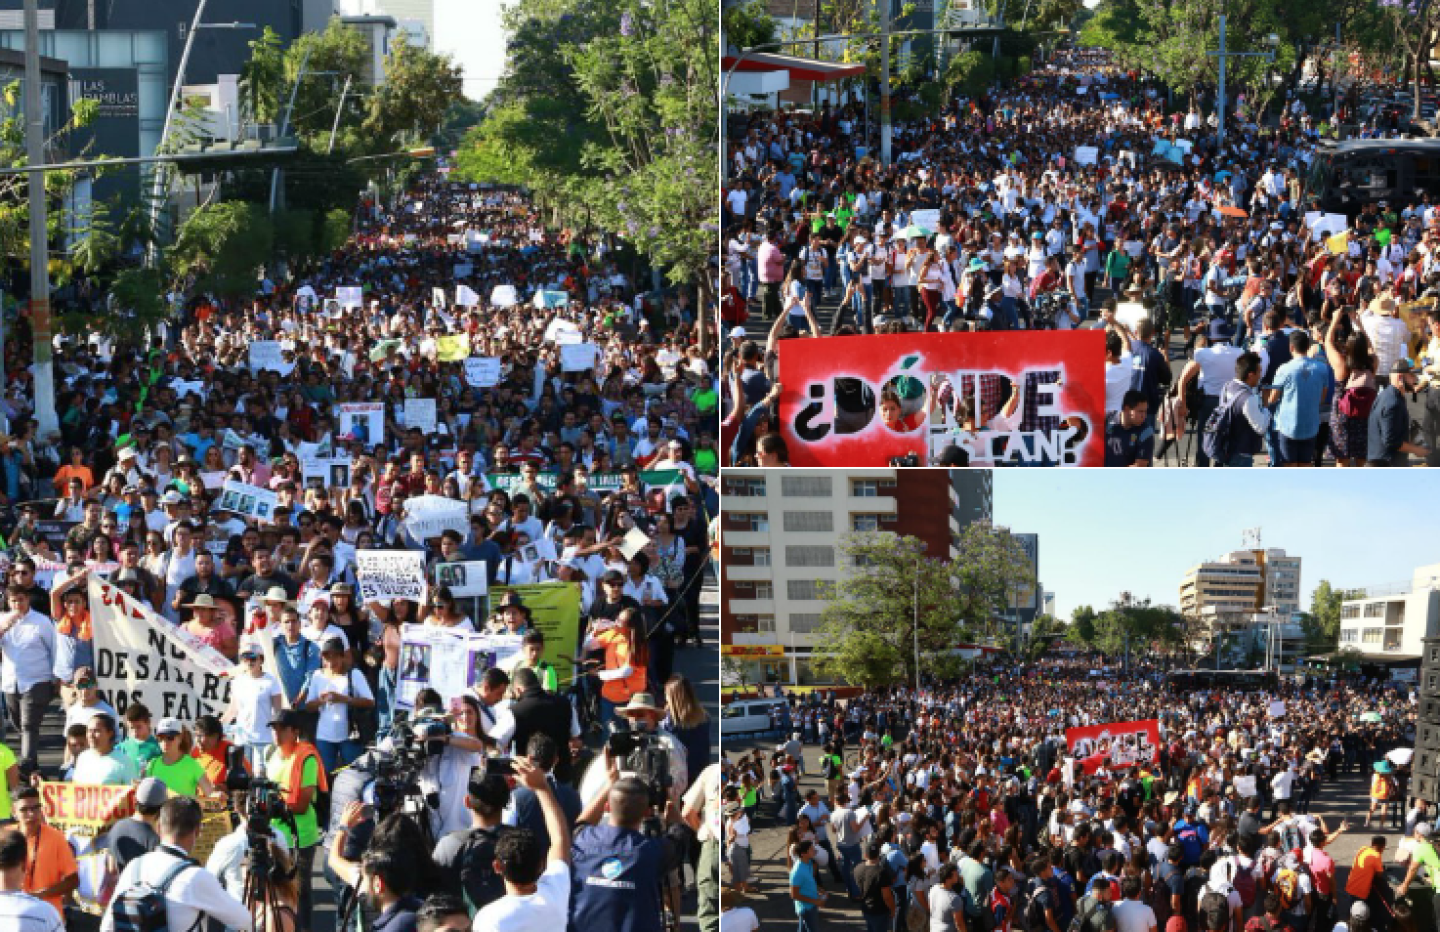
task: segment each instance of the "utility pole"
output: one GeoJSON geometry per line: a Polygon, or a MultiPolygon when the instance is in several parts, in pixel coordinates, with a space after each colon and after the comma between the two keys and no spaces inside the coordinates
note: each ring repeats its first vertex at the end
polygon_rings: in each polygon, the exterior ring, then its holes
{"type": "Polygon", "coordinates": [[[58,432],[58,420],[55,408],[52,333],[48,270],[47,207],[44,180],[44,119],[39,47],[38,0],[25,0],[24,13],[25,36],[25,88],[26,146],[27,160],[32,169],[28,176],[31,297],[30,302],[34,370],[35,412],[39,437],[58,432]]]}
{"type": "Polygon", "coordinates": [[[888,168],[891,163],[891,128],[890,67],[890,5],[893,0],[875,0],[880,9],[881,43],[880,105],[881,135],[880,143],[882,165],[888,168]]]}
{"type": "MultiPolygon", "coordinates": [[[[288,100],[286,110],[281,125],[279,134],[283,139],[288,129],[299,87],[304,77],[310,54],[311,46],[307,46],[298,70],[297,75],[288,100]]],[[[269,200],[269,211],[272,216],[277,208],[281,171],[278,165],[272,171],[271,186],[269,200]]]]}
{"type": "Polygon", "coordinates": [[[1219,62],[1217,113],[1217,145],[1223,145],[1225,133],[1226,79],[1228,59],[1242,57],[1261,57],[1273,63],[1275,56],[1275,50],[1279,43],[1278,34],[1272,33],[1267,36],[1266,42],[1272,49],[1268,52],[1231,52],[1227,50],[1227,15],[1223,13],[1218,15],[1219,51],[1210,51],[1205,54],[1218,57],[1219,62]]]}

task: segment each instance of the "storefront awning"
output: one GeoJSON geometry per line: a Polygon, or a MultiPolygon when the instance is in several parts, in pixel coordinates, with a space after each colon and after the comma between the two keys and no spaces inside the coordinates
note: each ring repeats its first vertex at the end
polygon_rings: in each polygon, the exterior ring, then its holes
{"type": "MultiPolygon", "coordinates": [[[[753,53],[743,58],[735,68],[736,72],[765,72],[786,71],[792,81],[828,82],[845,78],[862,76],[866,70],[866,65],[823,61],[788,55],[769,53],[753,53]]],[[[722,60],[722,67],[728,72],[735,64],[737,56],[724,56],[722,60]]]]}

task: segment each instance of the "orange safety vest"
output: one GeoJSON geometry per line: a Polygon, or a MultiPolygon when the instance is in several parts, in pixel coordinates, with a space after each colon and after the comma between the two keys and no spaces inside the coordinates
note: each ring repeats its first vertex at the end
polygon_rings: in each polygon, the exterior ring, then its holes
{"type": "Polygon", "coordinates": [[[617,670],[631,664],[632,671],[628,676],[603,682],[601,691],[604,698],[617,705],[622,705],[628,702],[633,695],[646,689],[647,671],[645,667],[634,665],[634,661],[630,654],[629,642],[625,633],[616,628],[602,633],[596,638],[604,644],[606,670],[617,670]]]}
{"type": "Polygon", "coordinates": [[[312,745],[303,741],[298,743],[288,760],[290,766],[285,775],[284,786],[286,804],[293,809],[298,804],[302,788],[303,766],[305,761],[313,757],[317,763],[317,791],[328,792],[328,779],[317,749],[312,745]]]}

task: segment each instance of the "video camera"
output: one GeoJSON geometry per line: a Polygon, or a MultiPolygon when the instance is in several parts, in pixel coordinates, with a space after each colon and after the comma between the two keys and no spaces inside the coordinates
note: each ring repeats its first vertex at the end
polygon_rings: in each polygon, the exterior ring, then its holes
{"type": "Polygon", "coordinates": [[[247,769],[244,747],[231,746],[226,753],[227,772],[225,786],[228,793],[244,793],[245,797],[240,811],[247,835],[247,864],[253,876],[267,876],[272,868],[270,845],[273,835],[272,824],[278,820],[289,829],[292,837],[298,837],[297,822],[285,799],[283,790],[278,784],[265,778],[252,776],[247,769]]]}
{"type": "Polygon", "coordinates": [[[445,740],[451,732],[450,724],[443,718],[421,713],[413,719],[404,710],[396,710],[390,732],[391,746],[389,750],[373,749],[370,772],[374,778],[372,786],[378,819],[382,819],[401,807],[407,797],[422,799],[429,808],[436,809],[439,805],[438,793],[424,793],[419,784],[419,776],[427,761],[442,754],[446,745],[445,740]]]}
{"type": "Polygon", "coordinates": [[[670,750],[658,734],[632,730],[627,720],[617,719],[612,732],[607,739],[606,748],[612,759],[616,760],[620,771],[632,773],[648,787],[651,806],[663,806],[673,784],[670,767],[670,750]]]}

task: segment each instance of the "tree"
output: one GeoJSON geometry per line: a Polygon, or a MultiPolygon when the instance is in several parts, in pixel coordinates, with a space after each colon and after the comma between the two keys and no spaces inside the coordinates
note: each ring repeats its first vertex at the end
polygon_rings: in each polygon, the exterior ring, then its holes
{"type": "Polygon", "coordinates": [[[727,43],[736,49],[752,48],[776,42],[776,21],[770,14],[765,0],[748,0],[725,9],[722,15],[722,23],[727,43]]]}
{"type": "Polygon", "coordinates": [[[424,140],[439,129],[452,102],[463,95],[462,69],[447,55],[439,55],[405,41],[394,42],[385,63],[385,83],[370,96],[368,111],[361,127],[366,134],[383,140],[392,145],[424,140]]]}
{"type": "Polygon", "coordinates": [[[284,94],[286,58],[281,36],[267,25],[260,37],[248,43],[251,53],[250,58],[243,67],[240,89],[242,113],[256,123],[278,123],[284,94]]]}
{"type": "Polygon", "coordinates": [[[1034,583],[1029,558],[1017,540],[1007,530],[994,528],[983,522],[972,522],[962,532],[958,546],[959,553],[951,567],[960,600],[958,619],[969,630],[983,632],[987,637],[994,635],[994,619],[1008,609],[1010,598],[1034,583]]]}
{"type": "Polygon", "coordinates": [[[933,661],[939,654],[951,650],[963,637],[963,625],[959,622],[964,606],[951,578],[951,567],[926,555],[926,544],[918,538],[883,532],[846,535],[839,544],[844,563],[856,569],[822,594],[828,600],[822,615],[814,661],[815,669],[868,689],[896,682],[914,683],[917,629],[922,670],[934,672],[933,661]]]}
{"type": "Polygon", "coordinates": [[[211,291],[224,296],[237,297],[253,294],[257,287],[260,270],[273,256],[274,228],[262,205],[233,201],[227,201],[201,207],[192,213],[181,227],[175,243],[167,252],[167,258],[175,275],[182,279],[192,279],[196,291],[211,291]]]}
{"type": "Polygon", "coordinates": [[[1320,653],[1333,650],[1338,646],[1342,604],[1346,600],[1363,597],[1363,590],[1344,590],[1333,587],[1329,580],[1322,580],[1313,592],[1310,611],[1302,615],[1301,624],[1305,634],[1307,653],[1320,653]]]}
{"type": "Polygon", "coordinates": [[[1074,638],[1088,648],[1094,648],[1097,635],[1096,623],[1098,616],[1092,607],[1085,605],[1076,608],[1072,613],[1070,632],[1074,638]]]}
{"type": "Polygon", "coordinates": [[[1025,644],[1023,652],[1024,659],[1028,662],[1034,662],[1040,659],[1056,641],[1066,634],[1066,626],[1057,619],[1048,614],[1041,614],[1032,622],[1029,640],[1025,644]]]}
{"type": "Polygon", "coordinates": [[[1182,616],[1172,607],[1152,605],[1148,599],[1136,600],[1125,597],[1113,601],[1108,609],[1096,618],[1092,646],[1108,655],[1119,655],[1124,653],[1127,643],[1132,653],[1146,652],[1153,641],[1175,646],[1183,641],[1184,624],[1182,616]]]}
{"type": "MultiPolygon", "coordinates": [[[[370,51],[361,32],[342,23],[339,17],[332,17],[323,31],[302,33],[285,51],[282,87],[286,100],[294,88],[295,101],[290,123],[292,133],[307,146],[318,151],[325,151],[335,118],[342,86],[347,75],[357,84],[366,72],[370,58],[370,51]],[[293,87],[299,78],[298,88],[293,87]]],[[[343,147],[356,153],[384,151],[381,141],[368,138],[359,128],[363,112],[359,101],[369,90],[367,85],[352,86],[340,123],[343,147]]]]}

